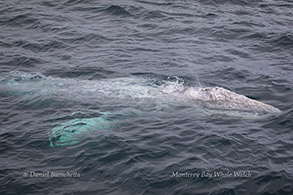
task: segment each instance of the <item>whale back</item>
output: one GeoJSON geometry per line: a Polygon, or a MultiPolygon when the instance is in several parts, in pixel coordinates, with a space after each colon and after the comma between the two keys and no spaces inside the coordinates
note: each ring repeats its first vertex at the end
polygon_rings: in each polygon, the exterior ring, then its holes
{"type": "Polygon", "coordinates": [[[116,99],[126,105],[134,105],[133,101],[141,107],[154,107],[153,104],[161,106],[167,105],[169,107],[179,106],[183,104],[200,112],[204,111],[209,115],[217,115],[236,116],[242,118],[256,118],[268,115],[275,115],[280,113],[280,110],[272,106],[236,93],[221,87],[187,87],[182,82],[174,81],[163,81],[164,84],[154,85],[151,79],[147,79],[134,77],[128,77],[94,80],[84,80],[69,78],[56,78],[37,73],[12,72],[2,76],[0,83],[0,93],[17,95],[32,101],[39,98],[31,98],[38,97],[57,98],[84,102],[84,101],[97,103],[96,102],[114,101],[116,104],[116,99]]]}

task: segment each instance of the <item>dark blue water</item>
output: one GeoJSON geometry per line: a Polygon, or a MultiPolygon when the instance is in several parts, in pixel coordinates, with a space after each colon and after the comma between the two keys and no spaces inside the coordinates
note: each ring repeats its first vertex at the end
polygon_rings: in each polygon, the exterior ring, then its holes
{"type": "Polygon", "coordinates": [[[279,116],[261,120],[249,120],[201,115],[187,108],[177,107],[156,112],[144,107],[144,101],[139,106],[128,101],[103,99],[95,100],[77,90],[63,92],[68,96],[57,93],[53,96],[28,96],[31,94],[7,93],[2,87],[0,93],[0,194],[268,194],[293,194],[293,106],[293,2],[289,0],[213,0],[200,1],[182,0],[171,1],[163,0],[125,0],[121,1],[89,0],[65,0],[39,1],[33,0],[21,1],[0,1],[0,72],[8,74],[12,71],[39,73],[48,77],[65,79],[98,81],[104,79],[134,76],[148,78],[162,82],[168,80],[180,80],[188,86],[220,86],[279,108],[282,112],[279,116]],[[101,112],[116,113],[110,121],[115,121],[115,125],[108,125],[107,120],[103,129],[81,138],[78,143],[55,147],[50,144],[49,134],[59,125],[75,119],[101,117],[101,112]],[[127,110],[127,115],[123,114],[127,110]]]}

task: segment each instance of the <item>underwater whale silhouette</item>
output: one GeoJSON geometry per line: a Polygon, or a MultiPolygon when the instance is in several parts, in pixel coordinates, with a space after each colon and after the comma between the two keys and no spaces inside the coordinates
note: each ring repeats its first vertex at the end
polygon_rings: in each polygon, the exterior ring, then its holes
{"type": "MultiPolygon", "coordinates": [[[[131,106],[149,107],[156,111],[163,105],[163,108],[183,105],[202,115],[228,117],[233,117],[247,119],[260,119],[281,114],[279,109],[272,106],[236,93],[221,87],[190,87],[185,85],[177,80],[173,81],[160,81],[158,85],[153,80],[139,77],[128,77],[93,80],[86,80],[67,78],[57,78],[45,76],[40,73],[10,72],[1,76],[0,85],[0,95],[3,93],[17,95],[29,101],[36,99],[36,97],[42,97],[58,99],[65,99],[83,102],[101,102],[118,99],[120,103],[124,102],[131,106]]],[[[76,118],[54,127],[50,134],[49,138],[51,146],[72,144],[80,142],[78,140],[86,134],[101,129],[105,129],[113,127],[111,120],[103,115],[99,117],[89,118],[76,118]]]]}

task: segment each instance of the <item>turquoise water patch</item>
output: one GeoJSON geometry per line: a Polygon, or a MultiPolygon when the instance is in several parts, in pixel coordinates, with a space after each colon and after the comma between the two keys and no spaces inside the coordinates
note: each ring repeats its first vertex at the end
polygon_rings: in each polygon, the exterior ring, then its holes
{"type": "Polygon", "coordinates": [[[48,133],[49,135],[50,147],[62,146],[67,146],[76,144],[81,142],[87,138],[102,138],[105,142],[109,137],[109,131],[103,131],[108,130],[123,126],[128,124],[127,121],[130,118],[137,116],[136,110],[128,109],[124,109],[126,110],[121,110],[114,113],[110,112],[102,112],[95,110],[79,111],[72,113],[71,117],[75,118],[63,123],[58,124],[48,133]],[[89,115],[96,115],[99,114],[99,116],[89,117],[89,115]]]}
{"type": "Polygon", "coordinates": [[[86,118],[77,118],[58,125],[54,128],[52,130],[49,136],[50,145],[51,147],[60,146],[64,146],[76,144],[82,141],[83,139],[94,136],[98,136],[93,132],[97,131],[102,130],[113,128],[116,126],[111,120],[104,118],[106,117],[100,116],[102,117],[86,118]]]}

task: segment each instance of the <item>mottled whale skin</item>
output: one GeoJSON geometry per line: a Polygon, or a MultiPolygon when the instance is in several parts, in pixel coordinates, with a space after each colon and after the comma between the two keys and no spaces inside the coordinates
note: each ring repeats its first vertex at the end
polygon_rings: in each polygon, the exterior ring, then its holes
{"type": "Polygon", "coordinates": [[[187,89],[182,93],[190,98],[204,102],[204,104],[203,105],[209,108],[224,110],[235,110],[247,112],[252,112],[261,114],[265,114],[269,113],[273,114],[277,114],[281,112],[279,109],[267,104],[249,98],[243,95],[238,94],[229,90],[225,89],[221,87],[217,87],[197,88],[192,87],[187,89]]]}

